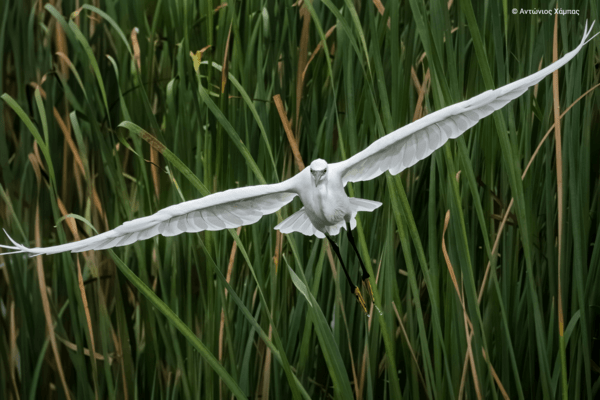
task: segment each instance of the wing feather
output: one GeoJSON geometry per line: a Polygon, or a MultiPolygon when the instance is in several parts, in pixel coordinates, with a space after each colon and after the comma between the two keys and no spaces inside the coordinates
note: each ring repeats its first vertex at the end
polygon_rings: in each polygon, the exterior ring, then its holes
{"type": "Polygon", "coordinates": [[[297,194],[296,182],[293,178],[278,184],[253,186],[229,190],[217,193],[198,199],[189,201],[165,208],[150,216],[129,221],[110,231],[76,242],[43,248],[28,248],[19,244],[9,237],[14,246],[0,245],[0,247],[13,250],[17,253],[28,253],[34,256],[44,254],[54,254],[67,251],[78,252],[93,250],[100,250],[127,245],[156,236],[160,234],[167,237],[177,235],[184,232],[197,232],[207,230],[213,231],[242,226],[256,222],[264,215],[270,214],[278,210],[293,199],[297,194]]]}
{"type": "Polygon", "coordinates": [[[135,233],[131,233],[124,237],[124,239],[120,242],[119,242],[117,246],[119,247],[128,245],[133,243],[137,241],[139,236],[139,232],[133,232],[135,233]]]}
{"type": "Polygon", "coordinates": [[[212,212],[211,208],[206,208],[208,209],[203,209],[201,212],[204,219],[209,225],[209,229],[208,230],[214,231],[221,230],[226,228],[226,226],[220,218],[212,212]]]}
{"type": "Polygon", "coordinates": [[[442,146],[447,140],[456,138],[476,124],[483,118],[498,110],[527,91],[530,87],[538,83],[545,77],[564,65],[574,57],[591,38],[588,39],[594,24],[588,29],[586,23],[583,37],[578,47],[566,54],[560,59],[541,70],[533,74],[497,89],[484,92],[468,100],[450,106],[426,116],[391,133],[377,140],[361,152],[344,161],[330,165],[331,169],[336,171],[341,177],[344,184],[372,179],[389,170],[394,175],[427,157],[434,151],[442,146]]]}
{"type": "Polygon", "coordinates": [[[427,152],[429,141],[428,142],[427,130],[425,129],[421,131],[419,135],[415,135],[417,143],[416,150],[416,155],[418,159],[422,159],[426,157],[427,156],[427,152]]]}
{"type": "Polygon", "coordinates": [[[193,232],[198,232],[202,231],[207,230],[208,226],[202,217],[200,211],[195,211],[186,215],[188,215],[187,223],[192,222],[193,232]]]}

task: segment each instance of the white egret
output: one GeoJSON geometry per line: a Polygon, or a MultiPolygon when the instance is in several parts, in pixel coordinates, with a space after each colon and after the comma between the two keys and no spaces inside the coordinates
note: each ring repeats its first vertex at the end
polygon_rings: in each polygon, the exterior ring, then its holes
{"type": "Polygon", "coordinates": [[[591,38],[587,40],[594,24],[587,30],[587,22],[583,38],[578,46],[558,60],[540,71],[495,90],[489,90],[468,100],[453,105],[428,115],[377,140],[365,149],[344,161],[330,164],[321,159],[314,160],[310,166],[284,182],[274,184],[245,187],[228,190],[165,208],[152,215],[127,222],[116,228],[98,235],[76,242],[41,248],[28,248],[18,243],[8,236],[14,246],[0,245],[14,252],[4,254],[28,253],[32,256],[105,249],[127,245],[159,235],[172,236],[185,232],[214,231],[256,223],[264,215],[274,213],[299,195],[304,207],[276,226],[283,233],[299,232],[308,236],[327,237],[341,262],[353,293],[366,313],[365,302],[358,287],[354,285],[343,262],[337,245],[331,237],[339,233],[341,228],[345,228],[350,242],[360,260],[363,282],[372,296],[368,274],[358,253],[352,233],[356,225],[355,217],[358,211],[372,211],[381,206],[380,202],[348,197],[344,189],[348,182],[358,182],[372,179],[387,171],[394,175],[422,160],[451,139],[456,138],[473,126],[481,119],[501,108],[573,58],[591,38]]]}

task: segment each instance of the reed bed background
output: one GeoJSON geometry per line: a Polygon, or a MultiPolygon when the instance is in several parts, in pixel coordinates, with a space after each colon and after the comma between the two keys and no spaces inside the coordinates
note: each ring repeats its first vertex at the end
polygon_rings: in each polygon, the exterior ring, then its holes
{"type": "MultiPolygon", "coordinates": [[[[600,386],[600,163],[599,108],[600,42],[597,37],[566,67],[402,174],[347,186],[350,195],[384,202],[376,212],[360,215],[356,231],[361,255],[377,278],[375,307],[367,318],[356,302],[325,241],[296,234],[282,236],[272,228],[301,207],[298,200],[254,225],[235,230],[155,238],[116,250],[38,257],[0,256],[0,399],[286,399],[456,399],[598,398],[600,386]]],[[[600,20],[597,1],[547,3],[447,1],[256,0],[198,1],[3,0],[0,5],[0,224],[21,243],[46,246],[81,239],[176,203],[234,187],[282,181],[319,156],[332,162],[349,157],[381,136],[428,113],[531,74],[577,46],[586,20],[600,20]],[[578,10],[579,15],[513,15],[512,8],[578,10]]],[[[340,246],[357,281],[359,264],[343,234],[340,246]]]]}

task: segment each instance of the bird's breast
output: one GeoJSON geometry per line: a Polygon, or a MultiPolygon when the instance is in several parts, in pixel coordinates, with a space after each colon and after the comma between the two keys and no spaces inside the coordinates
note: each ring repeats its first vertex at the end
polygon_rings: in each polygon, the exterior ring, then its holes
{"type": "Polygon", "coordinates": [[[319,225],[323,226],[334,225],[342,221],[348,212],[349,208],[349,201],[347,196],[343,189],[339,190],[323,185],[319,185],[319,187],[313,187],[310,194],[307,193],[308,196],[302,196],[302,200],[304,205],[307,210],[307,214],[315,226],[319,225]]]}
{"type": "Polygon", "coordinates": [[[331,225],[337,224],[338,222],[342,221],[347,213],[347,208],[344,202],[323,202],[322,208],[323,210],[323,218],[331,225]]]}

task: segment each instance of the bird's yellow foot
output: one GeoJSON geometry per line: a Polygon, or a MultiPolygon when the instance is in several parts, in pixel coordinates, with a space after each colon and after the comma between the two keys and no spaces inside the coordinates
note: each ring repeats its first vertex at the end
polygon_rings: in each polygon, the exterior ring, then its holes
{"type": "Polygon", "coordinates": [[[354,292],[355,297],[356,295],[357,300],[363,309],[363,310],[368,317],[369,315],[366,306],[365,300],[364,299],[358,287],[355,287],[354,292]]]}
{"type": "Polygon", "coordinates": [[[362,280],[363,284],[365,287],[366,292],[368,293],[372,303],[375,303],[372,289],[370,281],[371,280],[367,277],[362,280]]]}

